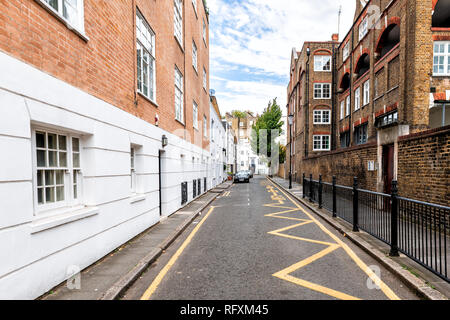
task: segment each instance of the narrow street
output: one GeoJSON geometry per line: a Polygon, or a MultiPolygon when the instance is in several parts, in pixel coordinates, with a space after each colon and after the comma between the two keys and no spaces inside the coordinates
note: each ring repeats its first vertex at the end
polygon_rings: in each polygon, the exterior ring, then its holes
{"type": "Polygon", "coordinates": [[[265,178],[256,176],[249,184],[236,184],[204,210],[202,214],[142,276],[131,286],[122,299],[174,300],[178,299],[199,300],[209,299],[214,300],[263,300],[267,299],[294,300],[362,299],[366,300],[397,299],[419,299],[390,273],[369,256],[287,195],[265,178]],[[377,274],[381,280],[376,287],[377,274]]]}

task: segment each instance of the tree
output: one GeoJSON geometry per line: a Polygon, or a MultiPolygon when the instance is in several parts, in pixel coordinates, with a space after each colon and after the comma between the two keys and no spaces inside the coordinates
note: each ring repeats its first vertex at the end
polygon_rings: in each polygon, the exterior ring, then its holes
{"type": "MultiPolygon", "coordinates": [[[[251,141],[251,145],[253,152],[261,156],[264,156],[270,159],[272,155],[271,153],[272,149],[272,143],[276,137],[272,137],[272,130],[277,130],[277,137],[282,133],[282,128],[285,122],[281,121],[282,116],[282,112],[275,98],[271,101],[269,101],[268,107],[264,110],[263,114],[259,117],[255,123],[252,128],[251,141]],[[266,141],[262,141],[263,137],[262,130],[266,130],[267,134],[266,141]],[[260,141],[262,142],[264,150],[261,150],[261,145],[260,141]]],[[[269,160],[269,167],[271,167],[271,163],[269,160]]]]}
{"type": "Polygon", "coordinates": [[[241,111],[237,110],[233,110],[235,111],[232,111],[232,114],[234,118],[243,119],[247,118],[247,116],[246,112],[241,111]]]}

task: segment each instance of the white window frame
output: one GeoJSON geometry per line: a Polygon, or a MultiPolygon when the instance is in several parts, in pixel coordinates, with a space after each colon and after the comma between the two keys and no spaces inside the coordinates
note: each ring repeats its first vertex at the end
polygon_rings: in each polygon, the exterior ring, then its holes
{"type": "Polygon", "coordinates": [[[175,109],[175,119],[182,123],[184,123],[184,115],[183,111],[184,107],[184,103],[183,82],[183,75],[175,65],[174,79],[175,95],[174,93],[175,109]]]}
{"type": "Polygon", "coordinates": [[[82,141],[80,136],[58,130],[39,127],[34,127],[32,130],[32,137],[31,141],[32,145],[33,193],[34,195],[34,209],[35,215],[43,214],[53,210],[66,208],[70,209],[81,204],[83,200],[82,188],[83,182],[81,171],[81,159],[82,141]],[[38,171],[63,171],[63,183],[58,185],[55,174],[54,181],[56,183],[49,186],[55,187],[55,201],[50,203],[44,203],[40,204],[38,201],[38,189],[43,189],[43,199],[45,199],[45,174],[41,177],[43,184],[38,187],[38,171]],[[53,134],[57,136],[64,136],[66,139],[66,150],[59,149],[59,142],[57,139],[57,149],[48,149],[48,134],[53,134]],[[59,154],[66,152],[66,166],[54,166],[52,167],[48,165],[48,152],[57,152],[57,164],[60,160],[59,154]],[[37,153],[38,149],[46,152],[46,165],[38,167],[37,158],[37,153]],[[36,138],[37,132],[45,133],[45,143],[44,148],[38,148],[36,138]],[[56,201],[56,186],[64,187],[64,200],[56,201]],[[73,139],[78,139],[78,151],[73,149],[73,139]],[[74,155],[78,155],[80,166],[74,166],[74,155]],[[77,195],[75,198],[75,190],[77,195]]]}
{"type": "Polygon", "coordinates": [[[174,0],[174,35],[182,48],[183,46],[183,1],[181,0],[174,0]]]}
{"type": "Polygon", "coordinates": [[[355,95],[355,103],[354,110],[356,111],[360,109],[361,107],[361,87],[359,87],[354,91],[355,95]]]}
{"type": "Polygon", "coordinates": [[[329,135],[313,135],[313,151],[329,151],[330,149],[330,142],[331,136],[329,135]],[[324,144],[325,140],[327,140],[328,145],[325,149],[324,147],[324,144]],[[320,147],[318,149],[316,146],[316,142],[318,142],[320,143],[320,147]]]}
{"type": "Polygon", "coordinates": [[[207,45],[207,32],[206,23],[204,19],[203,20],[203,29],[202,34],[205,46],[207,45]]]}
{"type": "Polygon", "coordinates": [[[192,0],[192,4],[194,8],[194,10],[197,16],[197,0],[192,0]]]}
{"type": "Polygon", "coordinates": [[[345,100],[342,100],[340,104],[340,118],[341,120],[344,119],[345,115],[345,100]]]}
{"type": "Polygon", "coordinates": [[[195,70],[197,71],[198,69],[198,50],[195,42],[193,39],[192,44],[192,64],[195,70]]]}
{"type": "Polygon", "coordinates": [[[360,41],[367,35],[368,31],[368,16],[366,16],[362,21],[359,26],[359,41],[360,41]]]}
{"type": "Polygon", "coordinates": [[[207,73],[205,67],[203,67],[203,87],[205,90],[206,92],[207,88],[207,73]]]}
{"type": "Polygon", "coordinates": [[[138,65],[137,66],[137,88],[138,92],[147,98],[156,103],[156,86],[155,41],[156,37],[154,32],[138,9],[136,12],[136,37],[138,65]],[[146,80],[147,84],[147,93],[145,93],[144,85],[146,80]],[[139,50],[143,51],[141,57],[139,57],[139,50]],[[144,61],[147,64],[147,70],[145,70],[144,61]],[[146,54],[148,57],[149,61],[145,61],[146,54]],[[141,67],[139,71],[139,62],[141,67]],[[144,75],[146,71],[148,75],[144,75]]]}
{"type": "Polygon", "coordinates": [[[346,116],[349,116],[351,111],[351,99],[349,94],[346,98],[346,116]]]}
{"type": "Polygon", "coordinates": [[[365,106],[369,104],[370,102],[370,80],[367,80],[363,85],[364,90],[363,91],[363,106],[365,106]]]}
{"type": "Polygon", "coordinates": [[[193,102],[193,125],[194,129],[198,130],[198,105],[194,100],[193,102]]]}
{"type": "MultiPolygon", "coordinates": [[[[62,5],[68,1],[66,0],[54,0],[57,4],[57,8],[55,8],[49,3],[45,0],[35,0],[43,6],[53,14],[62,20],[69,26],[85,37],[84,32],[85,34],[84,17],[84,0],[76,0],[76,8],[75,8],[77,15],[76,20],[71,20],[65,17],[64,10],[64,5],[62,5]]],[[[72,6],[69,4],[70,8],[72,6]]]]}
{"type": "Polygon", "coordinates": [[[318,56],[314,56],[314,71],[317,72],[331,72],[332,56],[330,55],[316,55],[318,56]],[[328,63],[328,68],[324,68],[327,66],[328,63]]]}
{"type": "Polygon", "coordinates": [[[130,147],[130,168],[131,188],[131,193],[134,194],[136,193],[137,188],[136,169],[136,147],[132,145],[130,147]]]}
{"type": "Polygon", "coordinates": [[[344,47],[343,50],[343,61],[344,61],[349,57],[349,53],[350,49],[349,50],[350,45],[350,41],[348,41],[344,47]]]}
{"type": "Polygon", "coordinates": [[[331,83],[314,83],[314,90],[313,95],[314,93],[314,99],[318,100],[319,99],[331,99],[331,83]],[[328,85],[328,89],[329,95],[327,96],[324,95],[324,87],[328,85]],[[316,90],[319,90],[320,92],[320,96],[317,96],[316,94],[316,90]]]}
{"type": "Polygon", "coordinates": [[[331,122],[331,111],[327,109],[321,109],[319,110],[314,110],[313,115],[313,123],[316,124],[330,124],[331,122]],[[328,121],[324,121],[325,115],[326,114],[328,114],[328,121]],[[318,119],[318,121],[315,120],[318,119]]]}
{"type": "Polygon", "coordinates": [[[450,41],[435,41],[433,47],[433,76],[450,76],[450,41]],[[439,68],[439,66],[442,66],[443,72],[436,71],[436,68],[439,68]],[[439,50],[435,49],[439,48],[439,50]],[[442,60],[442,62],[438,60],[442,60]]]}

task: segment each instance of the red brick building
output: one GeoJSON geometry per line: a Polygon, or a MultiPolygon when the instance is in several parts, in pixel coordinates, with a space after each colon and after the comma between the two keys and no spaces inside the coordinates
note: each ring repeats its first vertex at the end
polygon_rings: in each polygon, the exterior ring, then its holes
{"type": "Polygon", "coordinates": [[[450,204],[448,144],[448,130],[450,123],[448,108],[450,96],[450,0],[377,0],[357,1],[353,26],[344,37],[336,51],[336,68],[333,116],[330,152],[305,155],[295,163],[302,169],[296,175],[313,173],[317,177],[321,173],[325,180],[331,181],[332,175],[336,175],[341,184],[351,185],[353,176],[357,176],[363,188],[390,193],[391,180],[398,180],[400,193],[421,200],[445,204],[450,204]]]}
{"type": "Polygon", "coordinates": [[[210,153],[209,58],[209,18],[205,0],[150,1],[138,0],[1,0],[0,5],[0,146],[12,154],[0,159],[0,200],[2,211],[0,219],[0,298],[35,298],[71,276],[67,270],[83,269],[167,216],[211,187],[210,170],[215,165],[210,153]]]}

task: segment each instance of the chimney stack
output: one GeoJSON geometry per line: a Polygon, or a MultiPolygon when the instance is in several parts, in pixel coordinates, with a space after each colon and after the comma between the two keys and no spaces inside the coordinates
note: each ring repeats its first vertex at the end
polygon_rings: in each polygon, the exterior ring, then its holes
{"type": "Polygon", "coordinates": [[[339,41],[339,34],[335,33],[336,34],[332,34],[332,41],[339,41]]]}

